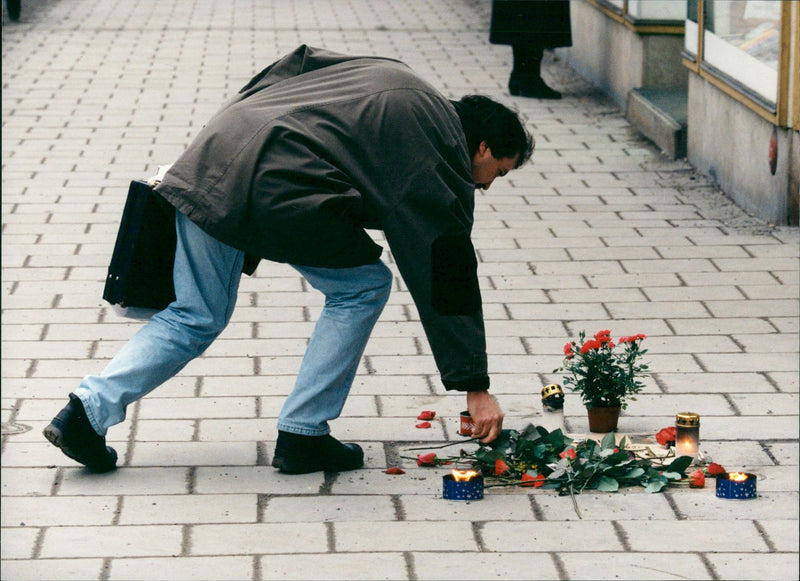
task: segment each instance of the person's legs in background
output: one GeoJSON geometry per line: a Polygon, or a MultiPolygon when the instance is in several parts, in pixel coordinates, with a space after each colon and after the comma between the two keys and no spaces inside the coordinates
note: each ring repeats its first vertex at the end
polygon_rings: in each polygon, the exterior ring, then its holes
{"type": "Polygon", "coordinates": [[[509,81],[510,95],[544,99],[561,99],[561,93],[550,88],[541,77],[541,66],[543,55],[543,49],[539,47],[528,47],[523,43],[512,45],[513,55],[513,67],[509,81]]]}

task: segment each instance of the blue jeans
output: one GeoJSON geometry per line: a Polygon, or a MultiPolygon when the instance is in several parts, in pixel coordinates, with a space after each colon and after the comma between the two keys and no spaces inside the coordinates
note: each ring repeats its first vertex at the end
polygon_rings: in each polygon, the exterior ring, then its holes
{"type": "MultiPolygon", "coordinates": [[[[75,392],[84,405],[91,424],[100,435],[105,435],[109,427],[124,421],[127,407],[175,375],[190,361],[204,352],[229,323],[235,306],[244,257],[243,253],[210,237],[180,212],[176,212],[177,247],[173,274],[176,300],[165,309],[157,314],[124,345],[99,376],[86,376],[75,392]]],[[[294,389],[288,397],[280,414],[278,426],[281,430],[308,435],[326,435],[330,430],[327,422],[340,415],[371,332],[388,299],[392,280],[391,271],[380,261],[370,265],[339,269],[294,266],[311,285],[327,297],[303,359],[294,389]]]]}

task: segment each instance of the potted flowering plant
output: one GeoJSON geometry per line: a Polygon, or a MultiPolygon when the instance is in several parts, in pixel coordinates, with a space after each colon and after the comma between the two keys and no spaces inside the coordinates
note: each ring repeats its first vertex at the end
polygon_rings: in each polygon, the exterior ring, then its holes
{"type": "Polygon", "coordinates": [[[563,381],[564,385],[573,391],[580,392],[589,415],[590,431],[595,432],[608,432],[616,430],[620,410],[626,408],[628,400],[636,400],[633,396],[643,390],[642,378],[649,374],[648,365],[640,362],[640,357],[647,352],[640,344],[647,337],[643,334],[622,337],[614,344],[609,330],[601,330],[587,341],[585,332],[581,331],[577,341],[573,340],[564,345],[564,359],[561,367],[553,372],[566,372],[563,381]]]}

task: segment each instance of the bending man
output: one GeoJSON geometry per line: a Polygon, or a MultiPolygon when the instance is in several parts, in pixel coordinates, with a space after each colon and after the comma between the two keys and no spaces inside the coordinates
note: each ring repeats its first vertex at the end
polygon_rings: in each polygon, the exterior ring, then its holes
{"type": "Polygon", "coordinates": [[[532,155],[533,141],[514,112],[486,97],[469,96],[455,102],[448,100],[399,61],[372,57],[352,57],[302,46],[258,74],[212,118],[167,173],[156,191],[176,208],[177,245],[173,277],[177,300],[155,316],[122,348],[100,375],[85,377],[66,406],[44,430],[45,437],[67,455],[99,473],[116,467],[117,454],[104,441],[108,428],[124,420],[126,407],[172,377],[213,342],[231,319],[242,271],[251,275],[259,259],[288,263],[327,298],[302,362],[295,385],[280,413],[273,465],[286,473],[351,470],[363,466],[363,451],[357,444],[343,444],[331,436],[328,422],[340,414],[372,330],[388,298],[393,275],[380,260],[381,249],[364,229],[382,229],[398,268],[414,300],[446,390],[464,391],[475,426],[474,435],[489,443],[502,429],[503,412],[490,394],[485,337],[475,253],[470,239],[475,188],[488,189],[494,179],[522,165],[532,155]]]}

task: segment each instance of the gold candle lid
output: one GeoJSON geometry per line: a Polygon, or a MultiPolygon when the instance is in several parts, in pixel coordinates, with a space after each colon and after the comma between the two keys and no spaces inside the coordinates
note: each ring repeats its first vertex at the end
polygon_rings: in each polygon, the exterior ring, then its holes
{"type": "Polygon", "coordinates": [[[676,426],[687,427],[695,427],[700,425],[700,418],[698,414],[689,412],[684,412],[676,414],[676,426]]]}
{"type": "Polygon", "coordinates": [[[559,384],[550,384],[546,386],[541,389],[541,395],[543,399],[551,396],[557,394],[563,394],[563,390],[559,384]]]}

